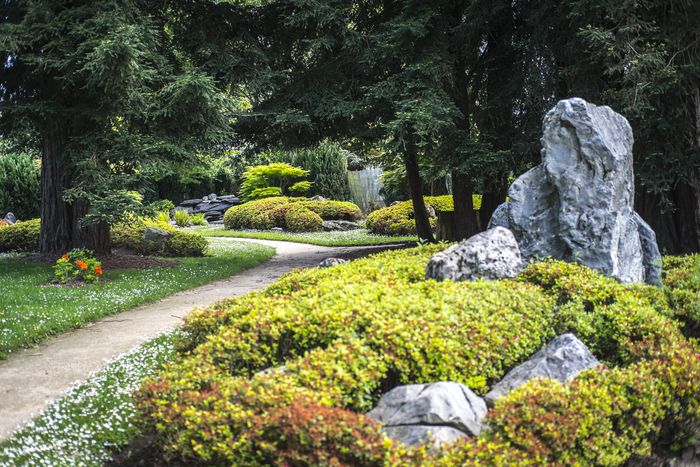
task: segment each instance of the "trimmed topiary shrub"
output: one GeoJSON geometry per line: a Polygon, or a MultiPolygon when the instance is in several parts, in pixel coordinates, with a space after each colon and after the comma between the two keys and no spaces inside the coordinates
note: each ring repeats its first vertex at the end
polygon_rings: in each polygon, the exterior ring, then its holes
{"type": "Polygon", "coordinates": [[[227,229],[255,229],[264,230],[277,227],[297,232],[321,231],[323,220],[345,220],[354,221],[359,219],[362,214],[358,206],[350,202],[327,200],[316,201],[303,198],[273,197],[250,202],[230,208],[224,215],[224,224],[227,229]]]}
{"type": "Polygon", "coordinates": [[[40,222],[39,218],[23,222],[19,220],[16,224],[0,227],[0,252],[10,252],[14,251],[21,252],[30,252],[39,250],[40,222]]]}
{"type": "MultiPolygon", "coordinates": [[[[367,218],[366,225],[370,232],[375,234],[382,235],[400,236],[407,235],[415,235],[416,231],[412,201],[405,201],[394,205],[380,209],[369,214],[367,218]]],[[[454,211],[453,199],[451,195],[443,195],[445,196],[425,197],[424,200],[426,205],[431,207],[436,211],[454,211]]],[[[431,227],[435,228],[437,220],[436,218],[430,218],[431,227]]]]}
{"type": "Polygon", "coordinates": [[[241,198],[246,201],[291,194],[302,194],[311,187],[310,182],[303,183],[305,178],[309,175],[309,171],[286,163],[273,163],[269,164],[257,166],[249,168],[244,172],[243,177],[244,180],[241,186],[241,198]]]}
{"type": "Polygon", "coordinates": [[[678,448],[689,442],[700,421],[700,354],[696,345],[681,334],[663,293],[648,286],[620,284],[581,266],[552,261],[531,265],[517,280],[485,281],[455,283],[424,280],[425,263],[440,247],[434,245],[381,254],[330,269],[304,270],[287,275],[267,290],[230,300],[190,315],[178,346],[182,358],[144,386],[136,398],[146,424],[154,432],[166,456],[191,464],[273,464],[325,462],[329,452],[345,454],[348,463],[366,463],[443,465],[524,463],[541,464],[620,465],[633,455],[648,455],[654,447],[678,448]],[[381,395],[396,385],[444,380],[461,382],[482,395],[511,368],[527,359],[557,334],[573,331],[605,365],[585,372],[568,385],[536,379],[500,399],[486,421],[490,428],[477,439],[470,439],[434,452],[408,449],[389,442],[379,449],[372,424],[363,424],[361,414],[374,406],[381,395]],[[310,419],[312,413],[323,414],[323,419],[310,419]],[[337,428],[347,428],[340,437],[337,428]]]}
{"type": "Polygon", "coordinates": [[[154,219],[135,216],[132,216],[113,226],[111,230],[113,246],[119,248],[125,248],[143,255],[151,255],[181,257],[196,257],[204,255],[208,247],[208,241],[202,236],[185,232],[174,227],[167,223],[160,222],[154,219]],[[158,245],[144,238],[144,233],[148,227],[156,227],[166,231],[171,235],[163,245],[158,245]]]}

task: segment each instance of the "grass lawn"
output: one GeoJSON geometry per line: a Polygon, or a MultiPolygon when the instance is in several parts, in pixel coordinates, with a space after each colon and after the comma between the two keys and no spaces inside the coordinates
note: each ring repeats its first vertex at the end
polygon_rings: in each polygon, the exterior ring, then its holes
{"type": "Polygon", "coordinates": [[[172,360],[175,354],[173,348],[174,334],[165,334],[135,348],[131,351],[114,359],[102,370],[90,376],[87,380],[72,387],[64,396],[47,407],[40,415],[6,441],[0,443],[0,465],[53,466],[100,466],[111,457],[111,451],[127,444],[139,431],[134,422],[136,414],[132,393],[138,388],[145,377],[152,375],[164,364],[172,360]]]}
{"type": "Polygon", "coordinates": [[[322,246],[357,246],[376,245],[415,242],[419,239],[414,236],[406,236],[398,237],[375,235],[371,234],[365,229],[361,229],[342,232],[321,232],[299,233],[248,230],[238,231],[225,229],[219,225],[193,228],[192,231],[207,237],[223,237],[246,238],[294,242],[312,244],[322,246]]]}
{"type": "Polygon", "coordinates": [[[177,267],[139,270],[133,269],[105,271],[105,281],[100,284],[83,286],[78,288],[58,287],[44,287],[53,279],[53,273],[50,265],[24,263],[8,258],[0,258],[0,353],[0,358],[5,358],[11,351],[37,343],[49,336],[79,327],[90,321],[160,299],[176,292],[192,288],[220,279],[228,277],[258,264],[275,254],[273,248],[247,243],[210,239],[211,249],[210,256],[199,258],[180,258],[177,267]]]}

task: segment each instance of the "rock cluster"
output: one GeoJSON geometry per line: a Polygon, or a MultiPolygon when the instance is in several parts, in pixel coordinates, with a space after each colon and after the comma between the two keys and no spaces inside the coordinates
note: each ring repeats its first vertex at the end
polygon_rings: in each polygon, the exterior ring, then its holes
{"type": "Polygon", "coordinates": [[[361,224],[352,221],[338,220],[327,220],[323,222],[322,227],[324,231],[347,231],[354,230],[362,228],[361,224]]]}
{"type": "Polygon", "coordinates": [[[347,260],[340,258],[330,257],[332,258],[327,258],[320,262],[318,266],[320,268],[326,268],[344,264],[348,263],[347,262],[347,260]]]}
{"type": "Polygon", "coordinates": [[[634,182],[632,150],[633,138],[631,127],[625,118],[606,106],[595,106],[577,97],[559,102],[544,118],[542,144],[542,163],[519,177],[509,188],[509,201],[497,209],[492,218],[489,227],[501,226],[510,229],[514,234],[525,260],[549,257],[580,263],[623,282],[645,282],[660,285],[660,270],[661,258],[653,230],[634,211],[634,182]]]}
{"type": "Polygon", "coordinates": [[[233,195],[218,196],[215,194],[211,194],[200,199],[192,199],[186,200],[179,204],[174,210],[184,210],[192,214],[204,214],[207,221],[212,222],[221,221],[225,212],[231,207],[242,204],[239,198],[233,195]]]}
{"type": "Polygon", "coordinates": [[[518,245],[512,233],[508,229],[497,227],[471,237],[436,254],[430,259],[426,271],[426,278],[440,280],[469,281],[481,278],[486,279],[494,279],[508,277],[515,277],[522,269],[523,263],[518,245]]]}

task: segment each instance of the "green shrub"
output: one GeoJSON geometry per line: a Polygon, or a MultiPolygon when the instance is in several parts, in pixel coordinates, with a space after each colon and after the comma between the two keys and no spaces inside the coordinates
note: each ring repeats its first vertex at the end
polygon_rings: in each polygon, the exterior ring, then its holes
{"type": "Polygon", "coordinates": [[[21,221],[13,225],[0,227],[0,252],[8,252],[13,251],[30,252],[39,250],[40,222],[39,218],[23,222],[21,221]]]}
{"type": "Polygon", "coordinates": [[[271,163],[271,164],[252,167],[246,170],[243,175],[244,180],[241,186],[241,198],[246,201],[289,194],[290,187],[303,180],[309,175],[309,171],[291,165],[286,163],[271,163]]]}
{"type": "Polygon", "coordinates": [[[188,211],[184,210],[176,210],[173,215],[174,220],[179,227],[186,227],[190,225],[190,216],[188,211]]]}
{"type": "Polygon", "coordinates": [[[694,337],[700,337],[700,254],[664,257],[663,266],[663,279],[665,290],[671,304],[674,317],[682,323],[685,334],[694,337]]]}
{"type": "Polygon", "coordinates": [[[249,202],[231,208],[224,214],[224,224],[227,229],[255,229],[264,230],[277,227],[297,232],[322,230],[322,220],[358,220],[361,216],[361,210],[354,203],[333,200],[315,201],[299,198],[275,197],[249,202]]]}
{"type": "Polygon", "coordinates": [[[140,254],[178,257],[203,256],[208,248],[208,242],[204,237],[179,230],[168,223],[163,223],[154,219],[135,216],[129,216],[127,219],[113,226],[111,230],[113,246],[132,250],[140,254]],[[144,233],[148,227],[156,227],[168,231],[170,236],[167,242],[162,247],[144,239],[144,233]]]}
{"type": "Polygon", "coordinates": [[[330,435],[334,448],[370,463],[383,457],[386,464],[410,462],[439,465],[530,463],[544,464],[619,465],[634,454],[647,455],[653,447],[678,448],[688,443],[700,420],[700,360],[698,348],[682,335],[672,318],[664,295],[647,286],[626,286],[578,265],[549,261],[530,266],[517,280],[483,281],[461,283],[425,281],[425,263],[441,246],[384,253],[332,269],[299,271],[287,275],[267,290],[226,301],[191,315],[184,326],[184,337],[178,344],[181,360],[164,371],[159,378],[145,385],[137,399],[146,423],[154,430],[167,456],[198,464],[259,464],[324,459],[331,447],[322,443],[322,433],[335,433],[335,424],[352,427],[350,437],[330,435]],[[585,372],[568,385],[534,379],[498,402],[486,421],[490,428],[479,438],[460,442],[436,453],[406,449],[391,443],[379,451],[371,427],[364,431],[348,411],[366,412],[382,394],[395,385],[443,380],[460,381],[482,395],[511,368],[527,359],[555,335],[571,331],[581,338],[605,365],[585,372]],[[328,424],[297,422],[312,413],[327,414],[328,424]],[[301,449],[287,457],[290,441],[301,449]]]}
{"type": "Polygon", "coordinates": [[[286,229],[292,232],[310,232],[322,230],[323,219],[317,214],[303,205],[303,203],[292,203],[285,215],[285,223],[286,229]]]}
{"type": "Polygon", "coordinates": [[[204,213],[199,213],[191,215],[189,221],[191,225],[200,226],[208,225],[208,222],[204,213]]]}
{"type": "Polygon", "coordinates": [[[169,217],[169,214],[175,207],[174,203],[166,198],[165,200],[161,200],[155,201],[145,206],[141,212],[141,214],[150,217],[155,217],[165,212],[169,217]]]}
{"type": "MultiPolygon", "coordinates": [[[[373,212],[368,215],[366,225],[370,232],[375,234],[400,236],[416,234],[416,229],[413,210],[413,206],[411,201],[406,201],[373,212]]],[[[424,200],[427,206],[431,206],[435,211],[451,211],[454,209],[452,195],[445,195],[434,197],[425,197],[424,200]]],[[[434,229],[436,225],[436,219],[431,217],[430,222],[434,229]]]]}
{"type": "Polygon", "coordinates": [[[31,219],[39,215],[40,197],[40,173],[38,162],[29,155],[24,153],[9,153],[3,154],[0,150],[0,218],[6,213],[11,211],[20,219],[31,219]]]}

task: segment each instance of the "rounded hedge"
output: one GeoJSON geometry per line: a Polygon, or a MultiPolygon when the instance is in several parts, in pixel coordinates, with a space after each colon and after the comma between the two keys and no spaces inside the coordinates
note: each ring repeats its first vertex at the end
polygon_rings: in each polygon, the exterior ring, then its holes
{"type": "Polygon", "coordinates": [[[330,269],[292,272],[266,290],[222,302],[208,309],[194,312],[187,320],[179,347],[180,359],[142,387],[137,397],[138,407],[167,457],[195,465],[242,464],[248,465],[320,462],[342,452],[347,463],[440,465],[529,463],[620,465],[633,455],[648,455],[654,447],[684,447],[700,422],[700,353],[696,344],[682,335],[664,291],[643,285],[625,286],[581,266],[552,261],[532,265],[515,280],[440,283],[424,279],[425,264],[440,246],[423,246],[415,249],[385,253],[330,269]],[[534,380],[501,399],[485,420],[489,427],[481,436],[433,451],[406,448],[387,441],[377,445],[377,427],[362,416],[384,393],[396,385],[444,380],[461,382],[482,395],[510,369],[526,360],[554,336],[573,331],[604,364],[583,373],[568,385],[544,380],[534,380]]]}
{"type": "Polygon", "coordinates": [[[209,244],[207,239],[199,235],[182,231],[167,223],[161,222],[154,219],[135,216],[131,216],[125,220],[113,226],[111,230],[113,247],[124,248],[143,255],[151,255],[177,257],[195,257],[204,256],[209,244]],[[165,230],[170,234],[166,242],[160,245],[155,244],[144,237],[144,233],[148,227],[154,227],[165,230]]]}
{"type": "MultiPolygon", "coordinates": [[[[413,206],[411,201],[405,201],[391,206],[374,211],[367,216],[366,226],[372,234],[396,236],[416,235],[416,229],[414,217],[413,206]]],[[[453,199],[451,195],[443,195],[445,196],[425,197],[424,200],[426,205],[431,207],[436,211],[454,211],[453,199]]],[[[431,227],[435,228],[437,220],[436,218],[430,218],[431,227]]],[[[480,201],[480,197],[475,196],[475,201],[480,201]]]]}
{"type": "Polygon", "coordinates": [[[327,200],[313,200],[304,198],[274,197],[249,202],[231,208],[224,214],[224,224],[227,229],[251,229],[266,230],[275,227],[297,232],[321,231],[323,220],[342,220],[355,221],[360,219],[362,215],[360,208],[351,202],[327,200]]]}
{"type": "Polygon", "coordinates": [[[40,228],[40,219],[25,221],[19,221],[15,224],[0,227],[0,252],[30,252],[39,250],[40,228]]]}

